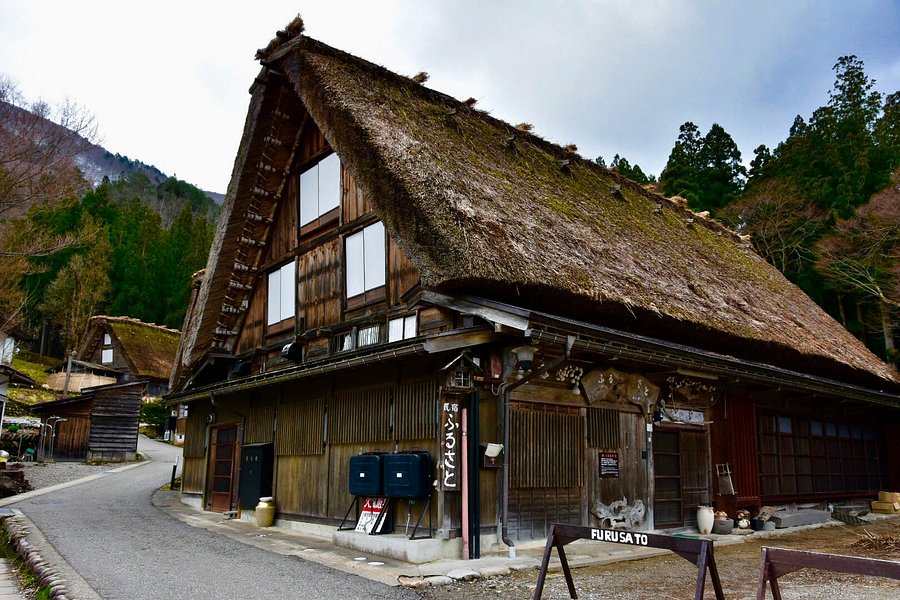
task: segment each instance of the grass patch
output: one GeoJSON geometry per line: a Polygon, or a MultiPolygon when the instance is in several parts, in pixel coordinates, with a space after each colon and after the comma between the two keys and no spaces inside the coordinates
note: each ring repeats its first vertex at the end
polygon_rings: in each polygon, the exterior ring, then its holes
{"type": "Polygon", "coordinates": [[[22,559],[16,551],[9,537],[5,527],[0,527],[0,555],[12,564],[14,567],[21,586],[25,589],[33,592],[33,596],[35,600],[50,600],[51,596],[49,586],[40,586],[36,576],[22,559]]]}
{"type": "Polygon", "coordinates": [[[46,384],[49,376],[45,371],[48,367],[59,363],[59,359],[54,359],[47,357],[41,357],[32,353],[18,352],[12,361],[12,367],[28,376],[34,380],[38,386],[46,384]]]}

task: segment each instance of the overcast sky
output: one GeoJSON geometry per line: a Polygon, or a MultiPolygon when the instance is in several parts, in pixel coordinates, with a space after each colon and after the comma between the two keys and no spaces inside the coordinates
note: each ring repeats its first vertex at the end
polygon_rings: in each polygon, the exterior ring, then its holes
{"type": "Polygon", "coordinates": [[[0,73],[12,79],[27,97],[59,102],[68,97],[95,114],[105,148],[150,164],[210,191],[226,191],[249,100],[248,89],[259,68],[253,54],[298,12],[305,19],[307,35],[403,74],[430,72],[429,86],[462,99],[476,97],[479,107],[510,123],[531,122],[539,135],[559,143],[575,143],[584,157],[623,155],[649,173],[660,174],[683,121],[694,121],[704,133],[716,121],[731,133],[748,163],[758,144],[773,146],[784,139],[795,115],[807,116],[826,101],[834,79],[832,67],[840,55],[857,54],[883,94],[900,90],[900,0],[741,0],[474,0],[254,1],[0,0],[0,73]]]}

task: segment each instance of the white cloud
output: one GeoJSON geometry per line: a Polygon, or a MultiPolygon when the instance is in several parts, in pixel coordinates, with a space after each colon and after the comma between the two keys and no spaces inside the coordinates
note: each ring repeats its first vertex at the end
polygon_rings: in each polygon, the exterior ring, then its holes
{"type": "Polygon", "coordinates": [[[658,175],[683,121],[692,120],[704,130],[717,121],[731,133],[748,160],[759,143],[773,145],[783,139],[795,114],[806,115],[825,102],[834,77],[830,69],[839,55],[856,53],[885,93],[900,89],[900,9],[893,1],[817,3],[808,0],[744,2],[708,0],[627,0],[367,1],[178,2],[163,0],[148,4],[94,0],[45,2],[3,0],[0,4],[0,72],[12,76],[28,96],[58,101],[67,96],[96,112],[107,149],[141,159],[208,189],[225,191],[249,101],[247,90],[259,68],[252,55],[300,10],[311,36],[401,73],[430,72],[430,86],[463,99],[471,96],[500,119],[533,122],[539,134],[558,142],[575,142],[585,156],[622,154],[658,175]]]}

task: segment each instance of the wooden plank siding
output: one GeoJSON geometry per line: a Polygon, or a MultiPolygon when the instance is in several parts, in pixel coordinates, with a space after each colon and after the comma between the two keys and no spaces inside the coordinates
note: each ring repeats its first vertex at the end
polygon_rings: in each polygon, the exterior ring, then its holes
{"type": "Polygon", "coordinates": [[[92,412],[92,423],[89,441],[89,449],[92,454],[106,455],[108,453],[132,453],[137,450],[141,397],[142,392],[139,386],[131,386],[126,389],[117,389],[106,391],[97,391],[92,412]]]}
{"type": "MultiPolygon", "coordinates": [[[[394,375],[375,372],[382,382],[375,387],[329,390],[322,386],[308,390],[298,388],[284,394],[292,399],[277,405],[276,431],[275,435],[276,471],[275,495],[279,513],[331,519],[341,518],[352,500],[348,487],[350,458],[362,452],[382,452],[426,450],[436,459],[438,451],[437,436],[439,430],[438,387],[433,379],[387,383],[394,375]],[[312,480],[322,485],[308,485],[312,480]]],[[[436,527],[436,503],[425,517],[425,527],[436,527]]],[[[396,506],[397,514],[405,514],[411,507],[406,501],[399,501],[396,506]]],[[[412,503],[412,518],[417,519],[425,502],[412,503]]]]}
{"type": "Polygon", "coordinates": [[[321,453],[317,455],[282,455],[276,456],[275,500],[279,513],[284,514],[322,517],[328,514],[328,486],[323,484],[329,479],[328,460],[325,454],[321,453]]]}
{"type": "Polygon", "coordinates": [[[264,274],[256,278],[256,286],[250,297],[243,327],[240,332],[236,344],[236,353],[242,353],[263,346],[264,330],[266,318],[267,302],[267,279],[264,274]]]}
{"type": "Polygon", "coordinates": [[[192,458],[201,459],[205,457],[207,442],[206,435],[207,429],[206,416],[209,410],[209,404],[194,404],[190,406],[185,428],[185,443],[183,447],[183,456],[185,459],[192,458]]]}
{"type": "Polygon", "coordinates": [[[250,405],[247,413],[243,443],[248,444],[264,443],[273,441],[274,435],[276,408],[273,400],[257,402],[250,405]]]}
{"type": "Polygon", "coordinates": [[[621,442],[620,437],[620,421],[618,411],[612,409],[594,408],[587,408],[587,438],[589,447],[602,449],[615,450],[619,448],[621,442]]]}
{"type": "Polygon", "coordinates": [[[63,415],[67,420],[56,425],[56,437],[54,443],[53,457],[58,460],[84,460],[88,449],[90,429],[90,416],[63,415]]]}
{"type": "Polygon", "coordinates": [[[298,193],[298,177],[288,177],[285,189],[282,193],[283,198],[274,216],[274,220],[268,242],[265,264],[283,263],[285,258],[298,246],[298,232],[299,212],[296,200],[298,193]]]}
{"type": "Polygon", "coordinates": [[[532,539],[546,536],[550,523],[556,522],[580,524],[582,520],[582,510],[584,479],[585,416],[580,408],[567,406],[513,402],[510,407],[510,472],[509,525],[511,533],[516,539],[532,539]]]}
{"type": "Polygon", "coordinates": [[[299,265],[298,294],[299,312],[304,320],[304,328],[308,330],[341,322],[341,292],[343,285],[341,262],[341,247],[339,238],[335,238],[316,247],[300,256],[299,265]]]}
{"type": "Polygon", "coordinates": [[[405,440],[436,439],[440,428],[440,411],[438,390],[434,379],[397,386],[393,405],[394,409],[394,427],[395,431],[394,440],[405,440]]]}
{"type": "Polygon", "coordinates": [[[184,485],[182,489],[183,493],[200,494],[204,492],[206,465],[205,457],[197,457],[191,458],[185,457],[184,460],[182,480],[184,485]]]}
{"type": "Polygon", "coordinates": [[[393,238],[389,238],[388,251],[389,305],[394,306],[402,304],[401,298],[419,283],[419,276],[418,271],[411,261],[393,238]]]}
{"type": "Polygon", "coordinates": [[[368,390],[349,391],[336,394],[329,403],[328,408],[327,439],[330,444],[377,442],[391,440],[391,399],[392,391],[389,387],[368,390]]]}
{"type": "Polygon", "coordinates": [[[342,223],[350,223],[372,211],[372,207],[348,170],[342,166],[342,202],[341,206],[342,216],[342,223]]]}
{"type": "Polygon", "coordinates": [[[319,396],[279,405],[278,410],[277,427],[275,437],[275,453],[279,456],[292,456],[322,454],[324,449],[325,396],[319,396]]]}
{"type": "MultiPolygon", "coordinates": [[[[630,505],[641,499],[648,514],[650,508],[648,492],[648,462],[641,454],[647,448],[646,418],[637,410],[627,411],[610,410],[618,422],[616,444],[606,445],[613,439],[608,439],[604,444],[594,445],[589,434],[589,448],[586,455],[588,506],[592,507],[595,502],[600,501],[607,505],[615,501],[624,500],[630,505]],[[600,451],[617,451],[619,463],[619,477],[600,477],[599,460],[600,451]]],[[[590,423],[590,411],[599,409],[589,409],[588,418],[590,423]]]]}
{"type": "Polygon", "coordinates": [[[130,416],[95,416],[92,420],[89,441],[89,448],[92,453],[133,453],[137,450],[138,428],[138,419],[130,416]]]}
{"type": "Polygon", "coordinates": [[[510,486],[516,488],[546,487],[578,487],[584,485],[584,418],[576,408],[547,405],[531,405],[512,403],[510,414],[510,486]]]}
{"type": "Polygon", "coordinates": [[[756,506],[760,505],[760,491],[757,442],[757,426],[755,406],[751,401],[734,401],[731,406],[731,416],[730,414],[733,465],[732,470],[733,485],[735,493],[735,502],[738,507],[756,506]]]}

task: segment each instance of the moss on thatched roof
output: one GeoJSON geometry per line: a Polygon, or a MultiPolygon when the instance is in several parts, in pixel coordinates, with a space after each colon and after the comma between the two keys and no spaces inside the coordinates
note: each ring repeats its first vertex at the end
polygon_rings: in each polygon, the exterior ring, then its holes
{"type": "Polygon", "coordinates": [[[83,350],[89,350],[95,347],[97,338],[108,330],[120,343],[125,359],[135,377],[150,377],[156,379],[169,379],[179,344],[180,332],[163,326],[145,323],[137,319],[126,317],[94,316],[90,322],[90,327],[83,350]]]}
{"type": "Polygon", "coordinates": [[[743,340],[758,356],[776,348],[808,365],[823,360],[869,377],[897,382],[896,372],[880,361],[734,233],[677,203],[655,194],[598,165],[531,133],[529,128],[513,126],[420,83],[301,35],[272,45],[264,55],[265,68],[254,86],[250,111],[220,227],[200,295],[206,314],[195,320],[186,363],[207,352],[229,276],[228,238],[239,234],[267,119],[272,118],[260,109],[268,98],[283,97],[291,89],[369,198],[386,227],[419,269],[423,289],[483,295],[527,307],[564,307],[604,325],[641,330],[666,339],[671,332],[699,332],[729,340],[736,355],[742,351],[733,342],[743,340]]]}

